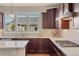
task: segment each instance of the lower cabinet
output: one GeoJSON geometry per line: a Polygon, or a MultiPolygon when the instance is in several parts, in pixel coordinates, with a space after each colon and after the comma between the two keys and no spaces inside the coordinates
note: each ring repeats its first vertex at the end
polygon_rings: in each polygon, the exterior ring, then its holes
{"type": "Polygon", "coordinates": [[[49,48],[49,52],[50,56],[58,56],[57,51],[56,52],[54,44],[50,41],[49,43],[50,47],[49,48]]]}
{"type": "Polygon", "coordinates": [[[34,38],[30,39],[29,40],[28,47],[28,51],[26,52],[31,53],[36,53],[37,48],[36,45],[37,47],[36,40],[37,39],[32,39],[34,38]]]}
{"type": "Polygon", "coordinates": [[[44,52],[47,53],[49,53],[49,43],[50,39],[44,39],[43,44],[44,48],[44,52]]]}
{"type": "Polygon", "coordinates": [[[38,40],[37,41],[37,52],[40,53],[49,53],[49,39],[45,38],[43,38],[38,40]]]}
{"type": "Polygon", "coordinates": [[[49,44],[50,48],[49,46],[49,52],[50,56],[65,56],[65,55],[55,44],[50,41],[49,44]]]}
{"type": "Polygon", "coordinates": [[[49,45],[49,42],[48,44],[49,39],[45,38],[31,38],[33,39],[28,39],[30,40],[28,46],[28,53],[49,53],[49,47],[48,49],[49,45]]]}
{"type": "Polygon", "coordinates": [[[44,53],[44,40],[42,39],[38,39],[36,43],[37,43],[37,47],[36,45],[37,49],[37,53],[44,53]]]}

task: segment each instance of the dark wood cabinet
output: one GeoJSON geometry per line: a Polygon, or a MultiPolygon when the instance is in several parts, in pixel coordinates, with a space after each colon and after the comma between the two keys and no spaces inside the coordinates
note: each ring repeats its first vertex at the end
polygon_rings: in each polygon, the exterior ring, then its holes
{"type": "Polygon", "coordinates": [[[33,39],[29,39],[28,49],[28,53],[36,53],[37,48],[36,45],[37,47],[36,40],[37,39],[31,38],[33,39]]]}
{"type": "Polygon", "coordinates": [[[40,38],[36,40],[38,41],[36,42],[37,44],[36,48],[37,46],[37,52],[40,53],[49,53],[49,39],[47,38],[40,38]]]}
{"type": "Polygon", "coordinates": [[[49,51],[50,56],[58,56],[58,54],[53,43],[50,41],[49,46],[50,44],[49,51]]]}
{"type": "Polygon", "coordinates": [[[34,39],[30,39],[30,41],[28,45],[28,53],[47,53],[51,56],[65,56],[64,52],[63,54],[62,52],[50,39],[46,38],[34,38],[36,39],[32,38],[34,39]]]}
{"type": "Polygon", "coordinates": [[[3,13],[0,12],[0,29],[4,28],[3,27],[3,13]]]}
{"type": "Polygon", "coordinates": [[[32,38],[34,39],[30,39],[30,41],[28,45],[28,53],[48,53],[49,52],[48,47],[49,47],[48,44],[48,39],[44,38],[32,38]]]}
{"type": "Polygon", "coordinates": [[[42,38],[38,39],[37,42],[37,52],[40,53],[48,53],[49,51],[49,39],[45,38],[40,39],[42,38]]]}
{"type": "Polygon", "coordinates": [[[50,39],[46,38],[45,38],[43,42],[43,47],[44,45],[43,49],[44,47],[44,53],[49,53],[49,43],[50,39]]]}
{"type": "Polygon", "coordinates": [[[69,21],[71,20],[61,20],[61,29],[69,29],[69,21]]]}
{"type": "Polygon", "coordinates": [[[57,8],[52,8],[54,9],[48,9],[47,12],[42,13],[42,18],[43,22],[42,23],[43,29],[55,29],[56,27],[56,22],[55,21],[57,12],[56,14],[57,10],[57,8]]]}
{"type": "Polygon", "coordinates": [[[48,29],[55,29],[56,27],[56,21],[55,23],[56,15],[56,10],[58,9],[54,8],[53,9],[49,9],[47,10],[48,16],[48,29]]]}
{"type": "Polygon", "coordinates": [[[68,3],[68,9],[71,13],[72,12],[74,11],[74,4],[72,3],[68,3]]]}
{"type": "Polygon", "coordinates": [[[50,41],[49,44],[50,47],[48,48],[50,49],[49,52],[50,56],[66,56],[54,43],[50,41]]]}
{"type": "Polygon", "coordinates": [[[42,12],[42,27],[43,29],[47,29],[48,27],[48,13],[44,12],[43,14],[42,12]]]}
{"type": "Polygon", "coordinates": [[[37,52],[39,53],[43,53],[44,51],[43,42],[45,41],[42,39],[37,39],[37,43],[36,41],[37,45],[36,48],[37,46],[37,52]]]}

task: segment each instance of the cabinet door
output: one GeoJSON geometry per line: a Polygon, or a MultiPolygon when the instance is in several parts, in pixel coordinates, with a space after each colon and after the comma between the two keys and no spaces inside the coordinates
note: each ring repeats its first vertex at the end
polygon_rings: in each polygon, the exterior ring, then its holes
{"type": "Polygon", "coordinates": [[[0,13],[0,29],[4,28],[3,27],[3,13],[0,13]]]}
{"type": "Polygon", "coordinates": [[[75,11],[73,10],[74,8],[74,4],[72,3],[67,4],[70,6],[68,8],[70,12],[71,12],[75,11]]]}
{"type": "Polygon", "coordinates": [[[43,43],[44,53],[49,53],[49,39],[47,38],[45,38],[43,43]]]}
{"type": "Polygon", "coordinates": [[[54,45],[54,49],[56,52],[57,56],[66,56],[58,47],[54,45]]]}
{"type": "Polygon", "coordinates": [[[37,40],[37,47],[36,45],[37,49],[37,53],[43,53],[44,51],[43,42],[45,41],[41,38],[40,38],[38,39],[37,40]]]}
{"type": "Polygon", "coordinates": [[[43,29],[47,29],[48,27],[48,13],[42,13],[42,21],[43,19],[42,23],[42,27],[43,29]]]}
{"type": "Polygon", "coordinates": [[[61,29],[69,29],[69,20],[61,20],[61,29]]]}
{"type": "Polygon", "coordinates": [[[56,14],[56,8],[54,9],[49,9],[47,10],[48,14],[48,29],[52,29],[56,28],[55,22],[56,14]]]}
{"type": "Polygon", "coordinates": [[[28,46],[28,53],[36,53],[36,48],[37,50],[36,46],[37,48],[36,39],[32,39],[34,38],[30,39],[28,40],[30,40],[28,46]]]}
{"type": "Polygon", "coordinates": [[[64,3],[64,13],[68,11],[71,12],[75,11],[73,10],[74,8],[74,4],[72,3],[64,3]]]}
{"type": "Polygon", "coordinates": [[[66,56],[54,43],[50,41],[49,44],[50,45],[49,48],[49,52],[50,56],[66,56]]]}
{"type": "Polygon", "coordinates": [[[55,51],[55,46],[54,45],[50,40],[50,44],[49,53],[51,56],[58,56],[58,54],[56,50],[55,51]]]}
{"type": "Polygon", "coordinates": [[[33,38],[31,39],[30,40],[28,46],[28,53],[49,53],[49,39],[43,38],[33,38]]]}

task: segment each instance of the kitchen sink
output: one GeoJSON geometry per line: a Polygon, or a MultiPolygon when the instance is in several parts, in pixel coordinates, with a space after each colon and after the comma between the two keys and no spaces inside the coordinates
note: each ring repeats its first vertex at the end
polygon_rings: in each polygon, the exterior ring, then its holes
{"type": "Polygon", "coordinates": [[[70,41],[66,40],[57,40],[56,43],[63,47],[79,47],[79,45],[70,41]]]}

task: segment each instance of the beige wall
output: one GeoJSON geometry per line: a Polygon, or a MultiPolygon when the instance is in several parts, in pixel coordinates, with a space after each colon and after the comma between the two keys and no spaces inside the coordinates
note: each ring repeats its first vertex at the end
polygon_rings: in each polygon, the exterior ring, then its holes
{"type": "MultiPolygon", "coordinates": [[[[18,12],[27,12],[31,11],[35,12],[33,11],[38,12],[45,12],[47,9],[52,8],[56,8],[58,6],[52,7],[53,6],[49,7],[28,7],[22,6],[18,7],[20,6],[16,7],[18,6],[13,6],[12,9],[13,13],[18,12]]],[[[7,7],[3,6],[0,6],[0,12],[9,13],[11,12],[11,7],[9,6],[10,7],[6,6],[7,7]]]]}

